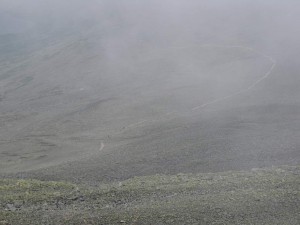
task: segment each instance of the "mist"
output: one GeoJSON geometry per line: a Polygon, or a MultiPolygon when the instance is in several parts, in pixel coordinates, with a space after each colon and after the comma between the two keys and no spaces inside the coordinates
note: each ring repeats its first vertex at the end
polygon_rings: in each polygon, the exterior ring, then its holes
{"type": "Polygon", "coordinates": [[[140,175],[214,172],[299,164],[300,90],[299,66],[300,38],[300,3],[296,1],[228,0],[222,1],[212,0],[192,1],[172,0],[153,0],[149,1],[127,0],[54,1],[46,0],[13,1],[3,0],[0,4],[0,171],[6,174],[15,173],[28,177],[48,179],[84,180],[91,183],[100,181],[121,180],[140,175]]]}

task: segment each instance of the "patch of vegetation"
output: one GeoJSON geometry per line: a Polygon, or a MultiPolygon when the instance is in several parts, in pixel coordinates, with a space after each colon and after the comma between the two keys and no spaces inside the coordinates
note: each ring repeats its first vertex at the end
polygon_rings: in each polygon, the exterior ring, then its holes
{"type": "Polygon", "coordinates": [[[16,204],[17,201],[22,207],[26,206],[31,206],[46,202],[54,202],[58,199],[67,197],[68,194],[72,192],[72,190],[76,189],[76,186],[72,184],[61,182],[44,182],[36,180],[20,180],[4,179],[0,179],[0,201],[2,205],[9,204],[16,204]]]}
{"type": "Polygon", "coordinates": [[[83,186],[79,187],[70,183],[60,182],[46,182],[35,180],[0,180],[0,224],[141,224],[280,224],[299,224],[300,218],[299,212],[300,204],[300,166],[253,170],[249,172],[231,172],[204,174],[153,175],[155,176],[136,177],[122,182],[108,184],[104,184],[96,188],[92,188],[83,186]]]}

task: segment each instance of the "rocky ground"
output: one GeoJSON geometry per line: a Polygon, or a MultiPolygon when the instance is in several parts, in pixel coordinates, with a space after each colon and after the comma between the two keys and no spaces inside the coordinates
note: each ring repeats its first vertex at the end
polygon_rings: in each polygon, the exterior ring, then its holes
{"type": "Polygon", "coordinates": [[[0,224],[4,225],[13,224],[31,225],[36,224],[271,224],[283,224],[294,225],[299,224],[300,220],[299,210],[300,206],[300,166],[290,167],[286,166],[267,169],[254,169],[250,172],[232,172],[214,173],[166,175],[158,175],[137,177],[121,182],[100,185],[94,188],[63,182],[53,182],[32,180],[1,179],[0,184],[0,224]]]}

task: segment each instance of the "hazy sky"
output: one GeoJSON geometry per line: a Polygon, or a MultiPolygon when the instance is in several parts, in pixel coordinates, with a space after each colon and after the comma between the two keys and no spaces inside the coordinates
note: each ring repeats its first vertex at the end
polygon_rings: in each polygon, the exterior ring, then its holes
{"type": "Polygon", "coordinates": [[[298,26],[300,11],[300,1],[258,0],[254,1],[246,0],[226,0],[200,1],[166,0],[162,1],[154,0],[148,1],[126,0],[116,0],[104,1],[98,0],[82,1],[76,0],[68,1],[48,0],[40,1],[36,0],[22,1],[18,0],[14,1],[2,0],[0,4],[0,26],[2,26],[1,33],[22,31],[26,28],[48,30],[63,28],[69,30],[77,28],[76,32],[83,32],[83,27],[97,29],[101,32],[115,33],[117,35],[123,35],[122,38],[147,38],[153,41],[157,40],[166,41],[201,41],[205,38],[211,38],[207,41],[232,42],[240,41],[258,45],[270,51],[274,48],[280,48],[283,44],[288,48],[295,47],[300,36],[298,26]]]}

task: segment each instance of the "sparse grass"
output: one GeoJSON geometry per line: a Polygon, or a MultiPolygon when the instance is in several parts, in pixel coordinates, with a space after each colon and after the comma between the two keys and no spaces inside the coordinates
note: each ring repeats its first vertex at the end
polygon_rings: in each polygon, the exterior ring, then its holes
{"type": "Polygon", "coordinates": [[[0,182],[0,200],[2,204],[9,203],[14,203],[14,201],[23,201],[24,204],[29,205],[33,205],[41,203],[45,201],[54,201],[57,199],[66,197],[70,192],[76,188],[76,186],[72,184],[68,183],[60,182],[46,182],[35,180],[22,180],[2,179],[0,182]]]}
{"type": "Polygon", "coordinates": [[[123,182],[108,184],[104,184],[100,187],[96,188],[83,187],[79,188],[73,184],[61,182],[45,182],[34,180],[0,180],[0,203],[2,207],[0,211],[0,224],[110,224],[238,224],[299,224],[300,218],[299,212],[300,206],[300,167],[282,167],[277,168],[254,170],[250,172],[229,172],[210,174],[197,174],[159,175],[132,178],[123,182]]]}

